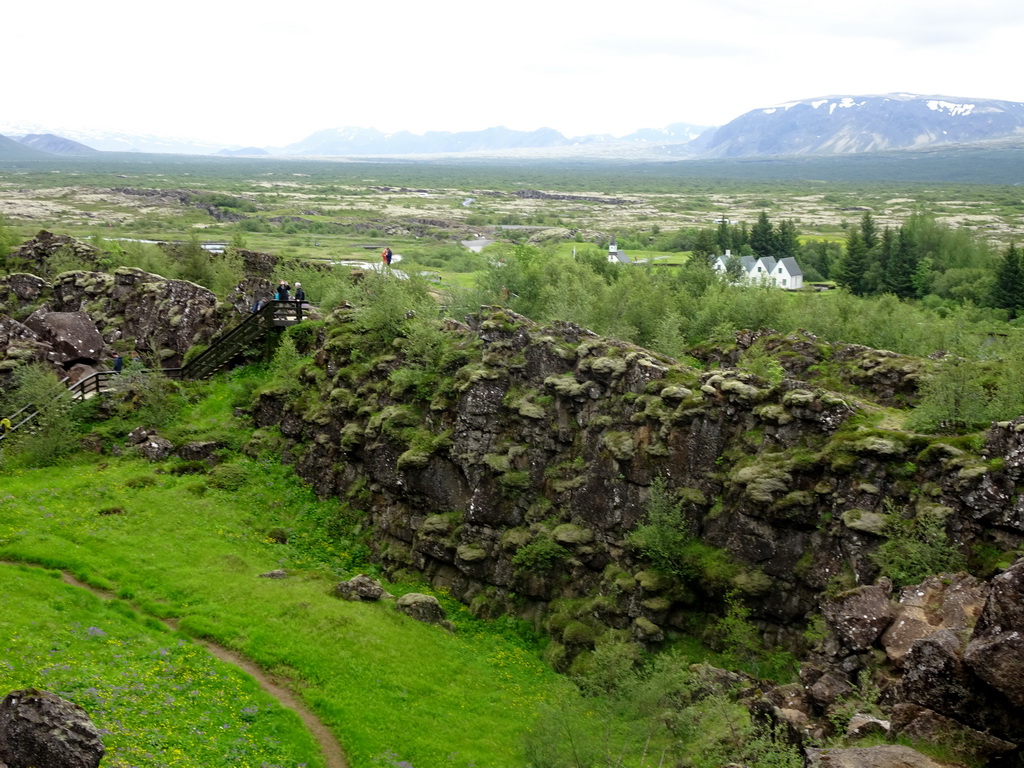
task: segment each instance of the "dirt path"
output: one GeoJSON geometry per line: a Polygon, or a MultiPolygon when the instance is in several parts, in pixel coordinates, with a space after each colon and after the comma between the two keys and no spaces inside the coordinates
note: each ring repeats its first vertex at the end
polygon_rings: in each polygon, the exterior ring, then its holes
{"type": "MultiPolygon", "coordinates": [[[[255,679],[263,689],[283,706],[292,710],[298,715],[320,746],[327,768],[348,768],[348,764],[341,746],[332,733],[283,681],[272,677],[255,664],[236,652],[214,643],[202,639],[192,638],[193,642],[203,646],[213,655],[223,661],[239,668],[255,679]]],[[[103,600],[117,599],[112,593],[98,589],[80,581],[70,574],[62,571],[64,583],[87,590],[103,600]]],[[[173,630],[177,629],[173,620],[162,620],[164,624],[173,630]]]]}

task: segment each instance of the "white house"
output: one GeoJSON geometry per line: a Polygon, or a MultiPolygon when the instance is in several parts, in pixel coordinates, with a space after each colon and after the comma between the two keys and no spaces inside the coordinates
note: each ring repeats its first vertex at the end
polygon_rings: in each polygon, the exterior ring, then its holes
{"type": "Polygon", "coordinates": [[[616,238],[612,238],[609,244],[608,255],[608,261],[614,263],[622,263],[629,264],[632,260],[626,253],[618,249],[616,238]]]}
{"type": "MultiPolygon", "coordinates": [[[[794,258],[789,257],[779,260],[769,257],[754,258],[749,256],[738,257],[746,281],[758,283],[766,283],[790,290],[795,290],[801,288],[803,284],[803,275],[802,271],[794,258]]],[[[721,274],[728,274],[728,263],[734,259],[728,250],[724,255],[716,257],[712,265],[713,269],[721,274]]]]}

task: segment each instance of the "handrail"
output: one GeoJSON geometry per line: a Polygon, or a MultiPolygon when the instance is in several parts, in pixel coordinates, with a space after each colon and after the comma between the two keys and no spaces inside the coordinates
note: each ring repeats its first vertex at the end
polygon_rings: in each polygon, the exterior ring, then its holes
{"type": "Polygon", "coordinates": [[[303,318],[303,302],[295,300],[272,300],[251,314],[231,329],[212,340],[208,347],[187,363],[179,368],[165,369],[165,374],[173,378],[206,378],[226,363],[247,343],[264,334],[270,327],[301,322],[303,318]]]}
{"type": "MultiPolygon", "coordinates": [[[[37,407],[34,403],[27,403],[10,416],[9,418],[12,423],[11,429],[4,433],[0,434],[0,441],[4,441],[3,440],[33,419],[39,414],[41,409],[37,407]],[[19,422],[14,423],[16,416],[30,409],[32,410],[19,422]]],[[[67,396],[68,390],[64,390],[50,401],[55,402],[63,397],[67,396]]],[[[58,382],[62,384],[68,381],[69,377],[65,377],[58,382]]]]}
{"type": "MultiPolygon", "coordinates": [[[[247,343],[265,334],[269,328],[287,324],[294,324],[303,321],[303,302],[296,300],[272,300],[256,311],[252,313],[231,329],[214,338],[206,349],[183,366],[175,368],[153,369],[173,379],[204,378],[211,375],[230,360],[247,343]]],[[[97,371],[71,385],[53,400],[68,396],[75,400],[84,400],[92,393],[101,393],[110,379],[121,374],[115,371],[97,371]]],[[[0,441],[39,415],[40,409],[30,402],[9,417],[12,423],[11,430],[0,435],[0,441]],[[20,422],[14,423],[16,418],[25,411],[31,411],[20,422]]],[[[66,376],[60,383],[68,381],[66,376]]]]}

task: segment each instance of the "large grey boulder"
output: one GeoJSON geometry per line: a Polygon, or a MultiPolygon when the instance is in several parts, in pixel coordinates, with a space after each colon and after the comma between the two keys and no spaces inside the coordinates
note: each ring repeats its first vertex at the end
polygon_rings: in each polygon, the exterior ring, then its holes
{"type": "Polygon", "coordinates": [[[348,581],[337,584],[334,590],[335,596],[351,601],[362,602],[371,602],[394,596],[385,590],[379,581],[363,574],[359,574],[348,581]]]}
{"type": "Polygon", "coordinates": [[[408,616],[424,623],[445,625],[450,626],[446,620],[446,614],[443,608],[435,597],[419,593],[409,593],[398,598],[396,603],[398,610],[408,616]]]}
{"type": "Polygon", "coordinates": [[[898,666],[902,665],[904,658],[915,642],[943,630],[950,630],[955,633],[964,633],[972,628],[980,615],[985,604],[988,588],[986,584],[971,576],[960,574],[948,578],[930,577],[920,584],[906,587],[901,592],[895,614],[889,627],[882,637],[882,643],[890,660],[898,666]]]}
{"type": "Polygon", "coordinates": [[[0,760],[10,768],[96,768],[106,752],[98,731],[82,708],[51,693],[30,688],[9,693],[0,705],[0,760]]]}
{"type": "Polygon", "coordinates": [[[964,653],[964,659],[977,676],[1001,692],[1018,707],[1024,708],[1024,561],[1018,561],[1014,566],[991,580],[988,597],[971,639],[964,653]]]}
{"type": "Polygon", "coordinates": [[[150,461],[161,461],[167,458],[174,451],[174,446],[172,442],[158,435],[150,434],[145,440],[137,445],[137,449],[142,456],[150,461]]]}
{"type": "Polygon", "coordinates": [[[89,316],[83,312],[48,312],[41,310],[34,313],[26,320],[25,325],[37,334],[41,340],[50,344],[61,361],[80,359],[97,359],[105,346],[103,340],[89,316]]]}
{"type": "Polygon", "coordinates": [[[857,588],[841,594],[826,602],[822,608],[822,614],[835,631],[842,643],[852,651],[864,651],[871,647],[892,622],[895,612],[891,599],[891,584],[888,579],[882,579],[878,584],[857,588]]]}

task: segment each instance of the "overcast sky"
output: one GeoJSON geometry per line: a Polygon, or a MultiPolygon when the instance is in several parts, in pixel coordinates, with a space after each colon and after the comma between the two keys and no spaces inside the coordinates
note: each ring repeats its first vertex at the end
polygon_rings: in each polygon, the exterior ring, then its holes
{"type": "Polygon", "coordinates": [[[523,0],[501,4],[466,0],[292,1],[275,3],[187,0],[155,4],[124,0],[54,0],[48,3],[12,2],[4,10],[4,79],[2,124],[111,129],[240,145],[283,146],[321,129],[346,126],[373,127],[384,131],[473,130],[500,125],[525,131],[548,126],[570,136],[605,132],[620,136],[643,127],[659,128],[675,122],[717,126],[755,108],[803,98],[897,92],[1024,101],[1019,42],[1024,36],[1024,3],[1017,0],[872,0],[836,4],[813,0],[523,0]]]}

